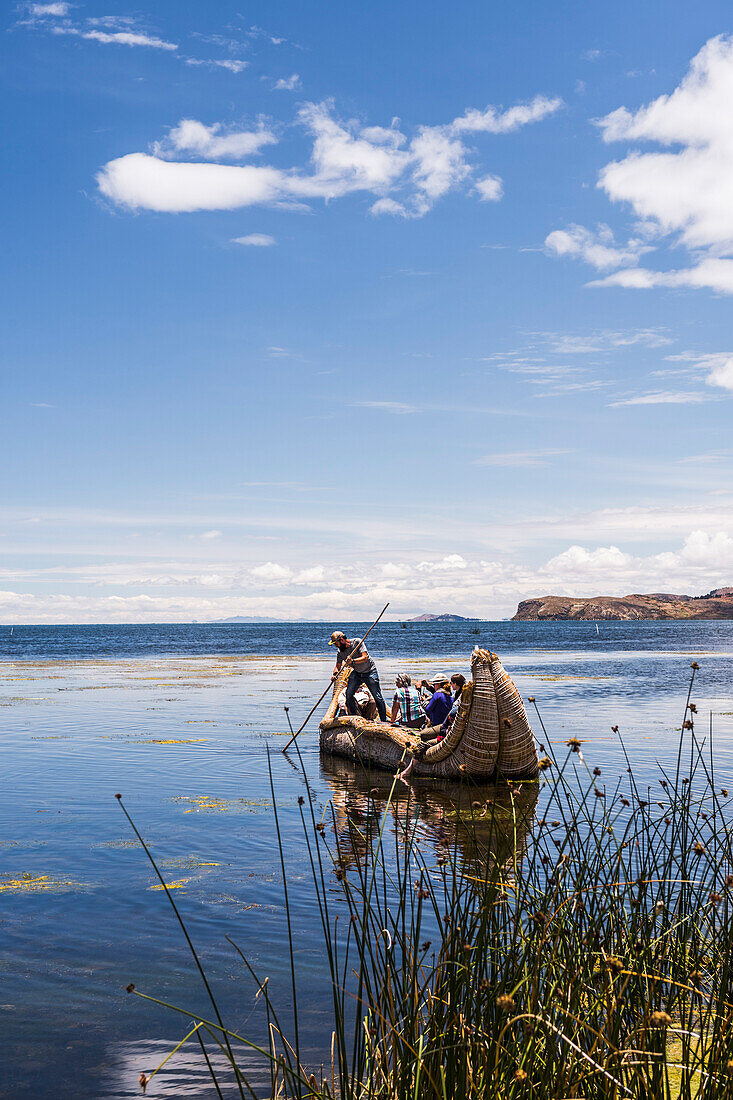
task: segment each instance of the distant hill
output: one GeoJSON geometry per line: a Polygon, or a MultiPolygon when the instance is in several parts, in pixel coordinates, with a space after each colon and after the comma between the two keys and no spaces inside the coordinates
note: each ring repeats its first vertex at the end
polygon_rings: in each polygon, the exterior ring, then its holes
{"type": "Polygon", "coordinates": [[[697,597],[664,593],[634,594],[622,597],[599,596],[586,598],[547,596],[520,602],[513,621],[592,621],[615,620],[629,621],[640,620],[697,620],[733,619],[733,586],[715,589],[703,596],[697,597]]]}
{"type": "Polygon", "coordinates": [[[422,614],[406,621],[411,622],[474,622],[479,620],[454,614],[442,614],[438,615],[428,614],[422,614]]]}

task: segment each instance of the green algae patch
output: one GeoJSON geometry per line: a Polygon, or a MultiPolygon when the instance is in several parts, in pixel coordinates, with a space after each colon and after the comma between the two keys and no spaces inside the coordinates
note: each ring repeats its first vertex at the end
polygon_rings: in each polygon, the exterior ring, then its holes
{"type": "Polygon", "coordinates": [[[189,880],[187,879],[182,879],[177,881],[164,884],[156,884],[149,887],[150,890],[155,891],[183,889],[189,880]]]}

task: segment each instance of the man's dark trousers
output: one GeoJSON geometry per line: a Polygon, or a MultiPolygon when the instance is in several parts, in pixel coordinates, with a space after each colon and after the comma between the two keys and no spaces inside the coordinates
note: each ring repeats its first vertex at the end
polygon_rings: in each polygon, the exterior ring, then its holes
{"type": "Polygon", "coordinates": [[[355,693],[361,684],[365,685],[374,699],[378,712],[381,721],[386,721],[386,706],[381,691],[378,673],[374,671],[367,673],[361,673],[355,669],[351,672],[346,689],[346,702],[347,712],[351,715],[357,715],[358,711],[355,701],[355,693]]]}

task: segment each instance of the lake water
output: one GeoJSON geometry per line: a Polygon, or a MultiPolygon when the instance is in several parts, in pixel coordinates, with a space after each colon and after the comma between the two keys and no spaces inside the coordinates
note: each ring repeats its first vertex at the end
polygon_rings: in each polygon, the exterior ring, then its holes
{"type": "MultiPolygon", "coordinates": [[[[0,1097],[115,1098],[139,1096],[138,1076],[149,1071],[187,1033],[184,1019],[123,992],[129,981],[150,995],[206,1013],[206,999],[168,904],[113,795],[119,791],[170,884],[232,1026],[256,1037],[262,1036],[262,1017],[243,967],[224,936],[229,935],[242,947],[286,1011],[290,1003],[286,929],[268,769],[268,745],[286,853],[307,1050],[320,1063],[328,1044],[328,989],[297,804],[305,786],[296,759],[283,757],[286,703],[297,727],[327,682],[333,662],[326,645],[330,624],[195,625],[181,626],[26,627],[0,628],[3,795],[0,805],[0,1010],[4,1050],[0,1097]]],[[[497,650],[523,695],[535,695],[551,742],[582,737],[585,757],[610,782],[627,767],[612,725],[619,725],[639,775],[654,781],[655,762],[674,755],[693,659],[701,665],[694,691],[701,729],[713,721],[716,768],[733,787],[733,621],[688,623],[603,623],[548,623],[380,624],[370,642],[387,696],[396,672],[468,671],[469,653],[476,643],[497,650]]],[[[319,757],[316,716],[298,741],[320,815],[331,800],[340,814],[359,804],[366,780],[352,767],[319,757]]],[[[149,1088],[147,1096],[212,1097],[196,1047],[188,1043],[149,1088]]],[[[449,792],[421,780],[413,786],[425,845],[432,845],[449,792]]],[[[334,906],[341,887],[333,880],[334,906]]]]}

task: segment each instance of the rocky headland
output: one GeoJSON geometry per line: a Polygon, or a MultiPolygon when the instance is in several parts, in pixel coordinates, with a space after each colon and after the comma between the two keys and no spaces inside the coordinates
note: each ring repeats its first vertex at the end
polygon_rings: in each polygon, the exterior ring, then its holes
{"type": "Polygon", "coordinates": [[[520,602],[512,621],[549,621],[656,620],[733,619],[733,586],[715,589],[703,596],[678,595],[665,593],[633,594],[621,597],[598,596],[582,598],[549,595],[520,602]]]}

